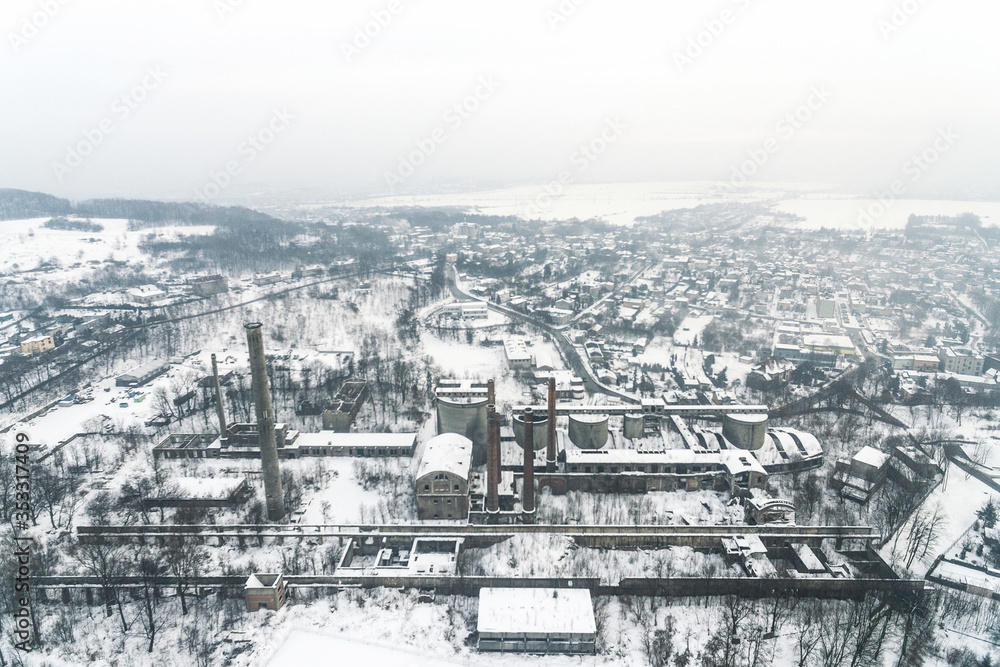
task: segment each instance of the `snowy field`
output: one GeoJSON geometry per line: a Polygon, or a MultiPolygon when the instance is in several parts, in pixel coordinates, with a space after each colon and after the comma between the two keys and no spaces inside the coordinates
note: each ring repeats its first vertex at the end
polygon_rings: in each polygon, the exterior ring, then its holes
{"type": "MultiPolygon", "coordinates": [[[[94,223],[102,226],[104,230],[95,232],[50,229],[43,226],[51,217],[39,218],[3,221],[0,225],[0,266],[17,273],[33,270],[46,263],[59,268],[44,273],[46,280],[66,281],[77,280],[94,269],[94,262],[101,263],[109,260],[131,262],[141,258],[139,244],[144,237],[151,234],[162,239],[175,238],[182,235],[208,235],[214,231],[215,226],[164,226],[128,232],[128,219],[91,219],[94,223]]],[[[70,216],[68,220],[84,220],[70,216]]]]}
{"type": "Polygon", "coordinates": [[[476,664],[466,660],[457,660],[444,656],[425,654],[397,645],[390,646],[307,631],[295,630],[285,640],[276,654],[266,663],[267,667],[302,667],[306,665],[340,665],[348,663],[374,663],[404,667],[432,667],[443,664],[467,665],[476,664]]]}
{"type": "Polygon", "coordinates": [[[681,346],[693,346],[695,341],[713,320],[715,316],[709,315],[690,315],[683,320],[678,327],[674,335],[674,344],[681,346]]]}
{"type": "MultiPolygon", "coordinates": [[[[806,219],[796,226],[802,229],[817,229],[824,227],[831,229],[868,231],[873,224],[866,219],[859,222],[862,212],[877,204],[877,200],[864,198],[806,196],[801,198],[779,202],[776,207],[778,211],[794,214],[806,219]]],[[[971,212],[979,216],[985,225],[1000,225],[1000,202],[915,200],[900,199],[891,203],[880,216],[871,216],[875,229],[896,230],[904,228],[910,214],[955,216],[962,213],[971,212]]],[[[879,211],[877,207],[871,210],[879,211]]]]}

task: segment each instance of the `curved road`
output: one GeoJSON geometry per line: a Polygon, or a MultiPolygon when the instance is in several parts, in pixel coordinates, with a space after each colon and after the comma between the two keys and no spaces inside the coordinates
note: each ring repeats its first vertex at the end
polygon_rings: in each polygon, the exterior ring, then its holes
{"type": "Polygon", "coordinates": [[[540,329],[549,334],[557,345],[565,360],[572,370],[584,379],[586,389],[591,393],[600,392],[615,396],[630,403],[640,402],[635,396],[604,385],[593,374],[588,365],[584,363],[575,347],[559,329],[539,319],[495,303],[475,297],[461,289],[459,276],[456,268],[452,265],[453,280],[449,281],[449,288],[452,294],[456,299],[466,301],[476,301],[486,303],[489,308],[512,318],[540,329]]]}

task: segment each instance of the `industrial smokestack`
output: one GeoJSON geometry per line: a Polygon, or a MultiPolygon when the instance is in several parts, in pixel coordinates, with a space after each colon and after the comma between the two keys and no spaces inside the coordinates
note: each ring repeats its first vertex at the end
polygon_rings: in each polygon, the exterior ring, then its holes
{"type": "Polygon", "coordinates": [[[228,438],[227,423],[223,402],[220,379],[218,369],[216,353],[211,355],[211,360],[214,383],[217,416],[219,421],[220,437],[223,446],[227,445],[228,438]]]}
{"type": "Polygon", "coordinates": [[[488,393],[487,401],[488,405],[496,405],[495,394],[495,386],[494,379],[490,378],[487,382],[487,395],[488,393]]]}
{"type": "Polygon", "coordinates": [[[534,488],[534,456],[533,433],[533,412],[532,408],[526,408],[523,415],[524,425],[524,464],[522,497],[523,523],[534,523],[535,513],[534,488]]]}
{"type": "Polygon", "coordinates": [[[285,514],[274,426],[274,417],[268,378],[260,323],[247,323],[245,327],[248,342],[254,399],[260,448],[268,517],[270,521],[280,521],[285,514]]]}
{"type": "Polygon", "coordinates": [[[555,472],[556,468],[556,382],[554,377],[550,377],[548,381],[548,408],[546,462],[546,471],[550,473],[555,472]]]}
{"type": "Polygon", "coordinates": [[[486,510],[488,514],[495,515],[499,512],[499,498],[498,493],[500,468],[499,441],[499,432],[494,405],[490,404],[487,408],[487,489],[486,510]]]}

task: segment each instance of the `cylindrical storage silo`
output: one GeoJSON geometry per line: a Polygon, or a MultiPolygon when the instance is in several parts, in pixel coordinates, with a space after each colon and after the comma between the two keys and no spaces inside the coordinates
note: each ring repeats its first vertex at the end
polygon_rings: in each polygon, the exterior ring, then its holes
{"type": "Polygon", "coordinates": [[[438,433],[456,433],[464,436],[473,442],[473,465],[477,466],[485,464],[486,460],[487,432],[487,398],[450,397],[446,398],[438,396],[437,401],[438,433]]]}
{"type": "MultiPolygon", "coordinates": [[[[547,448],[548,436],[548,423],[547,416],[543,416],[543,413],[535,412],[532,428],[533,438],[533,448],[537,451],[547,448]]],[[[524,444],[524,422],[523,415],[519,414],[514,414],[513,419],[513,425],[514,437],[517,444],[523,448],[524,444]]]]}
{"type": "Polygon", "coordinates": [[[626,414],[624,417],[624,424],[623,429],[625,438],[632,439],[640,439],[644,437],[644,425],[645,419],[642,414],[626,414]]]}
{"type": "Polygon", "coordinates": [[[582,449],[599,449],[607,443],[608,437],[608,415],[581,414],[569,416],[569,438],[574,445],[582,449]]]}
{"type": "Polygon", "coordinates": [[[768,418],[767,414],[756,414],[736,413],[723,415],[723,436],[736,447],[749,450],[758,450],[764,445],[768,418]]]}

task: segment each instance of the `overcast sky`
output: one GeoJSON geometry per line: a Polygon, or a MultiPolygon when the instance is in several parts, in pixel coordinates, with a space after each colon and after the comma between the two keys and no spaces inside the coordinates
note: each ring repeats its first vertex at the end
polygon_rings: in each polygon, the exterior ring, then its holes
{"type": "Polygon", "coordinates": [[[76,198],[113,195],[230,200],[256,188],[375,194],[549,182],[568,170],[576,181],[791,181],[831,183],[853,193],[875,193],[919,172],[919,181],[909,192],[956,196],[997,196],[1000,93],[1000,8],[994,0],[837,0],[724,0],[716,2],[573,0],[407,0],[367,2],[333,0],[4,0],[1,6],[0,184],[76,198]],[[934,164],[916,165],[910,159],[925,152],[934,164]]]}

